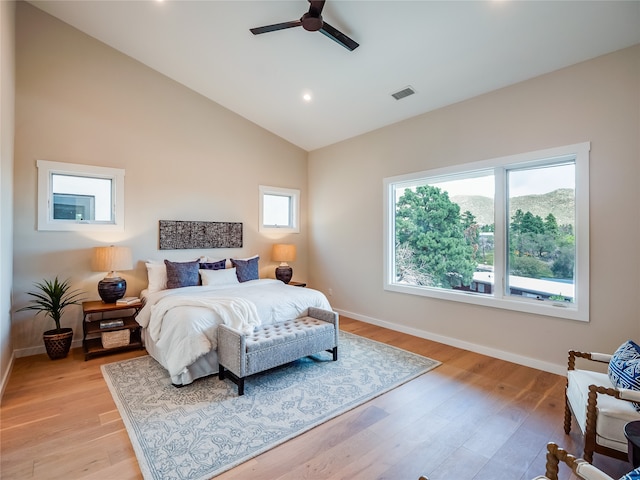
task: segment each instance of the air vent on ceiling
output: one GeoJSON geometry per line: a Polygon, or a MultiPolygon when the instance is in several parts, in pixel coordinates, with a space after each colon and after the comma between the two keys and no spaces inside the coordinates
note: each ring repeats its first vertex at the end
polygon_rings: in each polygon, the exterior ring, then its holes
{"type": "Polygon", "coordinates": [[[408,96],[412,95],[416,93],[412,86],[408,86],[407,87],[399,91],[392,94],[393,97],[397,100],[399,100],[408,96]]]}

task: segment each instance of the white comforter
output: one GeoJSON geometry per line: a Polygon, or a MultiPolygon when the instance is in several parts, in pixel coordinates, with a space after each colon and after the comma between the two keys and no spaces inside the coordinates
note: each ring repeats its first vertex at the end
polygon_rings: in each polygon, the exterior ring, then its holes
{"type": "Polygon", "coordinates": [[[181,374],[186,368],[200,357],[217,347],[217,327],[221,322],[241,331],[249,332],[261,324],[269,324],[306,315],[310,306],[331,310],[331,306],[324,294],[316,290],[286,285],[278,280],[262,279],[229,286],[199,286],[165,290],[144,295],[145,305],[136,318],[139,324],[148,330],[149,335],[154,341],[164,360],[163,365],[169,372],[172,377],[181,374]]]}

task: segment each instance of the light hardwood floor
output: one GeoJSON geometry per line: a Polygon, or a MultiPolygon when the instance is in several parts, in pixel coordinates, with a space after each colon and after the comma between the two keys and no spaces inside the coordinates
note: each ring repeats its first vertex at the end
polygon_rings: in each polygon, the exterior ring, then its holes
{"type": "MultiPolygon", "coordinates": [[[[576,425],[569,437],[563,433],[563,418],[565,378],[341,317],[341,329],[442,361],[440,367],[217,477],[221,480],[274,479],[362,479],[417,480],[421,474],[433,480],[508,480],[530,479],[544,472],[546,442],[554,441],[572,453],[581,454],[582,440],[576,425]]],[[[146,354],[142,351],[128,352],[84,361],[82,350],[74,349],[67,359],[51,361],[45,354],[17,359],[3,398],[0,413],[1,456],[0,475],[2,479],[52,479],[121,480],[142,478],[124,426],[101,374],[99,365],[146,354]]],[[[616,478],[631,469],[630,464],[595,454],[594,464],[616,478]]],[[[562,480],[572,478],[566,468],[561,468],[562,480]]]]}

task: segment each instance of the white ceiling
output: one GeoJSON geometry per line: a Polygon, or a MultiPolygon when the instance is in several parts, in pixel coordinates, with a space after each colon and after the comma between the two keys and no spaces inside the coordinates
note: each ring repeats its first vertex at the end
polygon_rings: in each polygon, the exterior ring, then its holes
{"type": "Polygon", "coordinates": [[[360,47],[351,52],[318,32],[308,32],[300,27],[254,36],[248,28],[299,19],[310,8],[306,0],[274,1],[187,1],[183,0],[105,1],[65,1],[49,0],[30,3],[173,79],[306,150],[310,151],[396,122],[640,42],[640,0],[626,1],[363,1],[327,0],[323,13],[324,20],[359,43],[360,47]],[[390,94],[410,85],[418,92],[397,102],[390,94]],[[314,97],[310,103],[303,102],[302,93],[309,91],[314,97]]]}

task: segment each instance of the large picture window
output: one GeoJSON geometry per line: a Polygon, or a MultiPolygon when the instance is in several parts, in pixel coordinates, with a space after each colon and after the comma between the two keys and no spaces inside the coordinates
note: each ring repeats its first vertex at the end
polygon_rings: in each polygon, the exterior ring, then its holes
{"type": "Polygon", "coordinates": [[[385,289],[400,292],[579,320],[588,321],[589,269],[589,216],[588,169],[590,144],[585,143],[385,179],[385,289]]]}

